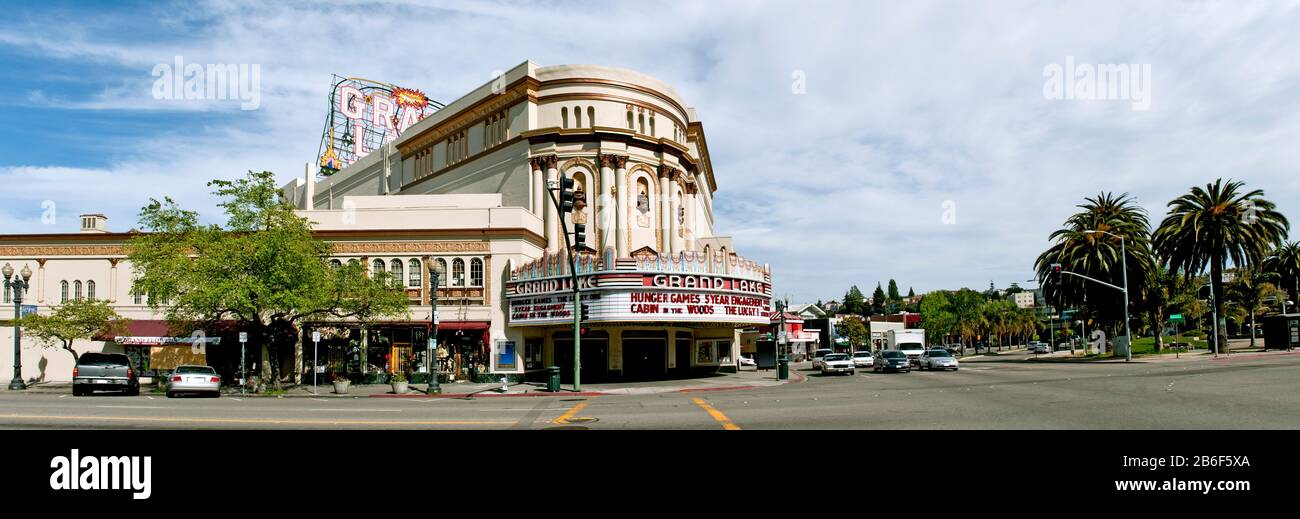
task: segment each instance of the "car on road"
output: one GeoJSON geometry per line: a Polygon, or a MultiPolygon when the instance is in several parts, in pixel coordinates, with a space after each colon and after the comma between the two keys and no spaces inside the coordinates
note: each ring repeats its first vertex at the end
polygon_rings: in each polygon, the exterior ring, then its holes
{"type": "Polygon", "coordinates": [[[1051,353],[1049,346],[1046,343],[1038,342],[1032,345],[1031,350],[1032,353],[1041,354],[1051,353]]]}
{"type": "Polygon", "coordinates": [[[739,359],[739,364],[742,366],[757,366],[755,359],[751,356],[741,355],[739,359]]]}
{"type": "Polygon", "coordinates": [[[874,357],[871,351],[866,350],[863,350],[852,353],[852,360],[855,366],[856,367],[874,367],[874,357]]]}
{"type": "Polygon", "coordinates": [[[936,369],[942,370],[951,369],[955,371],[959,369],[959,364],[956,358],[945,349],[936,348],[927,351],[921,356],[918,362],[919,370],[936,369]]]}
{"type": "Polygon", "coordinates": [[[99,390],[108,390],[122,392],[130,396],[139,395],[139,378],[129,357],[120,353],[85,353],[79,357],[73,371],[73,396],[89,395],[99,390]]]}
{"type": "Polygon", "coordinates": [[[831,353],[822,357],[821,362],[822,367],[821,369],[823,374],[838,373],[846,373],[851,375],[855,374],[855,363],[848,354],[842,353],[831,353]]]}
{"type": "Polygon", "coordinates": [[[220,391],[221,379],[213,368],[209,366],[189,365],[180,365],[169,376],[165,389],[167,397],[171,398],[183,393],[194,393],[212,397],[220,397],[220,391]]]}
{"type": "Polygon", "coordinates": [[[819,349],[814,351],[813,356],[813,369],[822,369],[822,361],[825,356],[834,352],[832,349],[819,349]]]}
{"type": "Polygon", "coordinates": [[[898,350],[883,350],[877,352],[875,355],[873,371],[879,372],[884,371],[911,371],[911,362],[906,353],[898,350]]]}

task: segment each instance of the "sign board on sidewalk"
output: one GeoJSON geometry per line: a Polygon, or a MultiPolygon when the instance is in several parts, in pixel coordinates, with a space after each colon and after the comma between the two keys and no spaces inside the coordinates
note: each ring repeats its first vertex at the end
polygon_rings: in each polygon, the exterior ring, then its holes
{"type": "Polygon", "coordinates": [[[312,336],[313,343],[314,342],[319,342],[321,337],[321,335],[320,331],[313,331],[312,336]]]}
{"type": "Polygon", "coordinates": [[[246,343],[248,339],[248,335],[247,332],[240,332],[239,335],[239,342],[244,343],[246,343]]]}

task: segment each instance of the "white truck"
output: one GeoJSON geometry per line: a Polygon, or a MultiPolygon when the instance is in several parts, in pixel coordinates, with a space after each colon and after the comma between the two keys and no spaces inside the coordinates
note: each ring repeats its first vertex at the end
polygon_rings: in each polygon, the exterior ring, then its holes
{"type": "Polygon", "coordinates": [[[919,358],[925,351],[925,329],[901,329],[899,330],[887,330],[886,335],[886,349],[903,351],[906,354],[913,365],[919,364],[919,358]]]}

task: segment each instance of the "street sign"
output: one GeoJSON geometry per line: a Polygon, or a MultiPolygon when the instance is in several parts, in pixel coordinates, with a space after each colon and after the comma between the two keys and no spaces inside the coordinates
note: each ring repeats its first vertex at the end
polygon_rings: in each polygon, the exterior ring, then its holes
{"type": "Polygon", "coordinates": [[[239,335],[239,340],[242,344],[243,343],[247,342],[248,336],[247,332],[240,332],[239,335]]]}
{"type": "Polygon", "coordinates": [[[20,310],[20,318],[37,313],[37,305],[21,305],[20,310]]]}
{"type": "Polygon", "coordinates": [[[1174,314],[1169,316],[1169,322],[1180,323],[1185,322],[1184,318],[1182,314],[1174,314]]]}
{"type": "Polygon", "coordinates": [[[318,331],[313,331],[312,336],[313,343],[314,342],[319,342],[321,337],[321,333],[318,331]]]}
{"type": "Polygon", "coordinates": [[[439,324],[440,324],[440,317],[439,312],[435,310],[433,313],[433,323],[435,326],[439,324]]]}

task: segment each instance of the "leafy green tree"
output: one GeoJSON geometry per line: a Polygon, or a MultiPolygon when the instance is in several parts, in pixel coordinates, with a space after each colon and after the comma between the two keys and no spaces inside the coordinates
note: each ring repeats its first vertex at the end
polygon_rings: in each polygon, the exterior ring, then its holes
{"type": "Polygon", "coordinates": [[[1290,301],[1300,303],[1300,241],[1293,241],[1279,244],[1265,260],[1263,266],[1265,271],[1276,275],[1279,286],[1289,292],[1290,301]]]}
{"type": "MultiPolygon", "coordinates": [[[[1159,261],[1155,261],[1155,266],[1145,282],[1135,294],[1138,308],[1145,318],[1146,324],[1154,335],[1154,346],[1156,353],[1163,350],[1163,330],[1173,307],[1187,307],[1196,300],[1196,289],[1199,285],[1178,272],[1167,269],[1159,261]]],[[[1184,311],[1184,317],[1189,319],[1188,312],[1184,311]]]]}
{"type": "Polygon", "coordinates": [[[897,283],[894,279],[890,279],[888,283],[888,287],[887,298],[890,302],[898,303],[902,301],[902,297],[899,290],[897,283]]]}
{"type": "MultiPolygon", "coordinates": [[[[1213,307],[1223,316],[1223,274],[1228,260],[1238,267],[1253,267],[1261,263],[1273,247],[1281,244],[1289,229],[1289,221],[1275,209],[1275,204],[1265,199],[1263,190],[1244,191],[1244,182],[1218,179],[1212,184],[1192,187],[1189,192],[1168,203],[1169,213],[1153,235],[1154,247],[1170,268],[1189,276],[1198,274],[1208,266],[1210,270],[1210,281],[1216,295],[1213,307]]],[[[1226,344],[1226,335],[1219,331],[1220,344],[1226,344]]]]}
{"type": "Polygon", "coordinates": [[[1131,288],[1145,285],[1147,274],[1154,268],[1147,214],[1129,195],[1103,192],[1097,196],[1085,199],[1085,203],[1078,206],[1081,210],[1067,219],[1063,228],[1052,233],[1050,239],[1055,243],[1037,258],[1035,266],[1039,281],[1044,287],[1044,297],[1065,307],[1088,308],[1114,332],[1123,328],[1123,295],[1120,291],[1073,276],[1064,276],[1055,283],[1047,283],[1052,264],[1060,264],[1067,270],[1120,286],[1123,281],[1123,265],[1127,263],[1127,282],[1131,288]],[[1123,243],[1114,236],[1124,236],[1123,243]],[[1121,258],[1121,248],[1126,254],[1121,258]]]}
{"type": "Polygon", "coordinates": [[[24,333],[36,339],[46,347],[60,348],[70,353],[76,362],[80,356],[72,346],[76,340],[89,340],[96,336],[109,336],[124,333],[129,322],[114,311],[107,301],[77,298],[70,300],[55,308],[49,315],[31,314],[21,320],[24,333]]]}
{"type": "Polygon", "coordinates": [[[848,313],[853,314],[863,314],[864,296],[858,287],[854,284],[845,295],[843,303],[844,310],[848,313]]]}
{"type": "Polygon", "coordinates": [[[886,296],[879,281],[873,293],[871,304],[871,315],[878,315],[883,314],[886,301],[886,296]]]}
{"type": "MultiPolygon", "coordinates": [[[[352,261],[336,268],[327,263],[333,246],[313,236],[309,221],[295,213],[293,205],[282,199],[271,172],[251,172],[236,181],[214,180],[208,184],[221,199],[227,218],[227,226],[201,225],[195,212],[181,209],[172,199],[154,200],[140,211],[140,226],[148,232],[131,239],[129,255],[137,277],[136,286],[151,295],[151,305],[157,307],[157,301],[170,301],[165,310],[168,320],[180,323],[233,321],[249,332],[250,346],[277,360],[280,348],[294,345],[297,325],[308,320],[354,320],[364,323],[380,317],[407,314],[406,296],[386,272],[369,277],[361,264],[352,261]]],[[[280,384],[279,361],[268,362],[262,369],[276,387],[280,384]]]]}
{"type": "Polygon", "coordinates": [[[857,351],[863,348],[867,343],[869,332],[865,324],[862,319],[856,316],[849,316],[841,321],[840,326],[841,333],[848,339],[852,351],[857,351]]]}
{"type": "Polygon", "coordinates": [[[947,338],[955,334],[957,317],[952,308],[952,303],[947,292],[941,291],[929,292],[920,303],[921,327],[926,330],[927,339],[933,343],[946,342],[947,338]]]}

